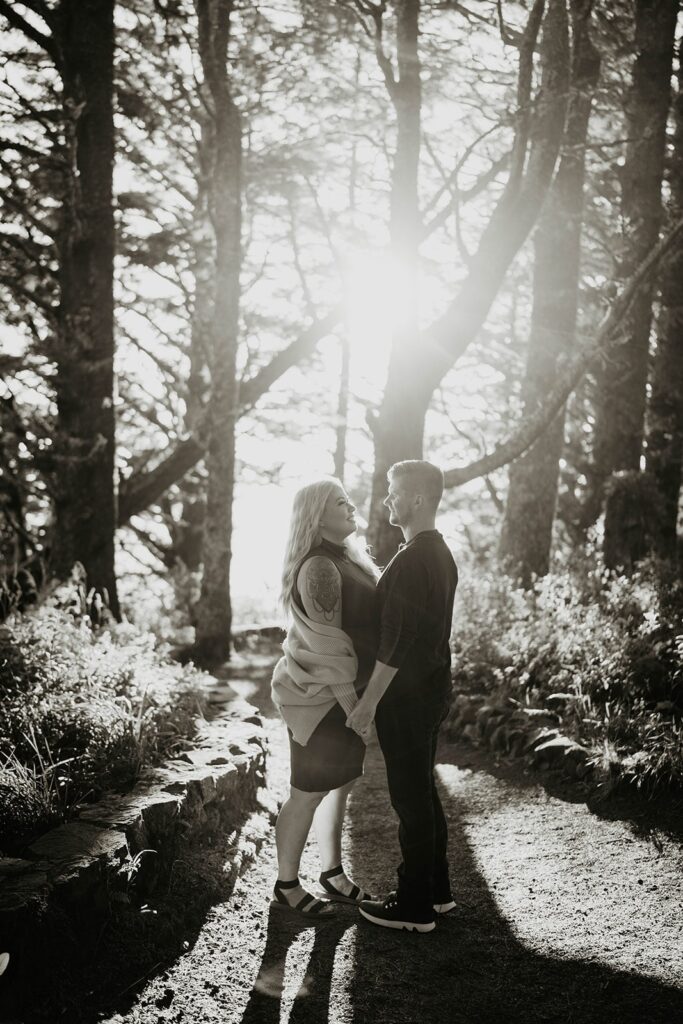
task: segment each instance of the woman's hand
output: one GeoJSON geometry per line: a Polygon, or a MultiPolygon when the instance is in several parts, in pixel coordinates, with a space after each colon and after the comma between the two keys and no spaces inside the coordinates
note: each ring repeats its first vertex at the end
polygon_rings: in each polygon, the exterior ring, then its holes
{"type": "Polygon", "coordinates": [[[346,725],[353,730],[367,743],[371,737],[376,706],[368,701],[361,698],[346,720],[346,725]]]}

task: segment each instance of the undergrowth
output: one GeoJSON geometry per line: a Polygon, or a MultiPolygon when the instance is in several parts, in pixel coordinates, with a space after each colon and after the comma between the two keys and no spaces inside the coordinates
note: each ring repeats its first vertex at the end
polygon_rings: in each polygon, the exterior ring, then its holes
{"type": "Polygon", "coordinates": [[[617,776],[651,792],[671,786],[683,788],[683,584],[659,565],[647,564],[629,577],[608,572],[597,561],[584,558],[563,571],[549,574],[525,592],[502,573],[481,573],[465,579],[458,590],[455,641],[456,659],[455,680],[456,692],[483,692],[495,698],[511,697],[528,706],[551,706],[562,715],[564,732],[593,749],[597,764],[617,776]]]}
{"type": "Polygon", "coordinates": [[[0,630],[0,833],[3,849],[72,815],[77,804],[97,799],[104,790],[125,789],[134,783],[143,767],[159,762],[191,744],[205,710],[206,676],[191,667],[174,664],[152,636],[123,625],[92,629],[90,617],[55,607],[43,607],[34,612],[11,619],[0,630]]]}

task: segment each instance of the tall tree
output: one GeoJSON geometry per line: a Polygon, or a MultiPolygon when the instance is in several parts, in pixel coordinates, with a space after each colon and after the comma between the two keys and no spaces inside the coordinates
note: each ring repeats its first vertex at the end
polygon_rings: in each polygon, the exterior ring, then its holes
{"type": "Polygon", "coordinates": [[[56,268],[53,294],[41,305],[50,328],[49,358],[56,363],[55,386],[58,427],[47,462],[55,516],[49,539],[51,567],[61,576],[68,573],[77,559],[84,564],[90,585],[108,593],[111,610],[118,615],[114,554],[114,529],[117,520],[115,482],[113,282],[114,228],[112,189],[114,154],[113,93],[114,26],[114,0],[62,0],[52,7],[38,0],[24,4],[31,19],[3,0],[0,10],[10,24],[49,55],[58,74],[60,109],[41,114],[27,97],[23,102],[39,124],[48,125],[46,133],[51,143],[51,154],[32,153],[32,161],[39,159],[45,195],[57,193],[59,208],[56,216],[35,217],[24,208],[24,221],[38,261],[45,246],[31,239],[32,230],[53,239],[56,268]],[[47,184],[46,173],[51,172],[52,190],[47,184]]]}
{"type": "MultiPolygon", "coordinates": [[[[635,56],[631,85],[626,104],[626,152],[621,178],[622,214],[624,238],[622,273],[627,278],[657,241],[662,223],[662,192],[667,122],[670,105],[674,40],[679,0],[635,0],[635,56]]],[[[654,283],[650,281],[644,288],[631,309],[623,344],[600,372],[594,446],[595,486],[598,493],[610,474],[628,472],[637,474],[641,467],[645,416],[654,283]]],[[[636,490],[630,503],[621,483],[616,480],[611,492],[620,499],[608,503],[606,533],[615,549],[622,551],[620,518],[626,531],[630,531],[637,546],[642,543],[628,525],[631,518],[630,504],[639,503],[640,487],[636,490]]]]}
{"type": "MultiPolygon", "coordinates": [[[[541,406],[555,381],[559,363],[565,362],[574,347],[583,218],[586,140],[594,90],[599,77],[600,59],[590,35],[591,0],[571,0],[572,42],[572,85],[565,136],[560,163],[534,235],[534,290],[531,328],[525,376],[522,389],[524,415],[528,416],[541,406]]],[[[500,557],[528,584],[532,574],[543,575],[548,571],[559,476],[559,462],[563,447],[565,411],[563,407],[552,424],[510,469],[509,486],[500,544],[500,557]]]]}
{"type": "Polygon", "coordinates": [[[114,479],[115,452],[113,294],[114,225],[112,194],[114,154],[113,98],[114,0],[62,0],[59,9],[58,35],[60,47],[67,162],[72,172],[64,202],[58,246],[59,251],[60,307],[56,386],[59,430],[55,455],[60,464],[55,487],[55,516],[51,562],[59,574],[67,573],[77,559],[83,562],[91,586],[108,591],[111,609],[118,614],[114,560],[114,534],[117,518],[114,479]]]}
{"type": "Polygon", "coordinates": [[[478,249],[470,260],[467,276],[443,315],[419,337],[411,309],[415,301],[416,283],[407,279],[416,265],[415,233],[416,171],[419,149],[420,73],[417,47],[419,3],[413,0],[397,4],[397,38],[398,78],[383,47],[382,26],[383,5],[358,4],[360,11],[373,17],[378,60],[395,107],[398,135],[392,174],[392,240],[402,262],[401,283],[406,295],[406,308],[400,310],[406,326],[395,335],[381,408],[371,423],[376,451],[368,535],[379,563],[386,562],[396,548],[397,531],[390,526],[383,504],[388,466],[397,460],[422,457],[425,417],[436,387],[478,334],[513,259],[533,227],[553,175],[564,128],[569,78],[569,51],[566,0],[547,0],[535,0],[521,41],[517,102],[518,116],[507,184],[480,238],[478,249]],[[532,97],[534,56],[541,27],[541,83],[536,95],[532,97]]]}
{"type": "MultiPolygon", "coordinates": [[[[656,485],[657,499],[654,523],[651,527],[656,552],[661,558],[676,559],[677,530],[683,446],[683,244],[673,251],[660,276],[660,310],[652,382],[647,418],[648,422],[646,466],[656,485]]],[[[678,87],[674,105],[674,135],[670,167],[670,190],[669,219],[673,222],[683,217],[683,43],[678,54],[678,87]]]]}
{"type": "Polygon", "coordinates": [[[232,93],[227,64],[233,0],[196,0],[199,34],[199,51],[206,90],[205,97],[209,117],[207,127],[210,170],[207,183],[208,208],[215,237],[215,262],[209,344],[210,395],[208,405],[207,502],[202,551],[203,575],[197,618],[195,647],[202,660],[218,661],[228,656],[230,648],[231,610],[229,579],[230,568],[235,455],[235,423],[238,412],[237,354],[238,345],[241,247],[241,202],[242,132],[240,114],[232,93]]]}

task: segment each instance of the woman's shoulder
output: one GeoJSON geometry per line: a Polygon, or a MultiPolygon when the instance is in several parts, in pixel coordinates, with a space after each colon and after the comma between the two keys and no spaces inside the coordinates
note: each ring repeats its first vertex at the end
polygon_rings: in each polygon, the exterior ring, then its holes
{"type": "Polygon", "coordinates": [[[297,573],[297,589],[304,609],[310,617],[317,619],[322,614],[322,621],[335,623],[341,608],[342,576],[333,559],[325,553],[319,554],[312,552],[303,560],[297,573]]]}
{"type": "Polygon", "coordinates": [[[303,558],[298,567],[297,572],[297,578],[302,580],[310,578],[336,580],[341,580],[341,573],[334,559],[323,549],[319,550],[313,549],[303,558]]]}
{"type": "Polygon", "coordinates": [[[328,549],[323,546],[316,546],[310,550],[300,561],[297,568],[297,575],[304,567],[310,567],[312,562],[315,567],[319,567],[325,563],[327,563],[332,566],[337,567],[337,561],[332,553],[328,549]]]}

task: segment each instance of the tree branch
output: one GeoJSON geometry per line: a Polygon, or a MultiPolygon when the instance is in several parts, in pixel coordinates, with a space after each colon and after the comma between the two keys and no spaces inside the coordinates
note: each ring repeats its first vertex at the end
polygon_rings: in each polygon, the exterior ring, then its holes
{"type": "Polygon", "coordinates": [[[12,27],[22,32],[30,39],[47,52],[58,66],[60,58],[58,49],[53,38],[37,29],[20,14],[16,10],[7,0],[0,0],[0,15],[3,15],[12,27]]]}
{"type": "MultiPolygon", "coordinates": [[[[118,526],[125,525],[132,515],[142,511],[158,500],[160,496],[185,475],[203,457],[207,441],[206,432],[206,417],[201,417],[193,434],[181,440],[154,469],[140,473],[135,473],[127,480],[122,482],[120,488],[118,526]]],[[[313,351],[318,343],[335,327],[342,317],[342,308],[335,308],[326,317],[316,322],[275,356],[253,377],[240,385],[239,410],[240,415],[252,408],[258,400],[287,370],[313,351]]]]}
{"type": "Polygon", "coordinates": [[[376,4],[368,0],[350,0],[350,5],[357,13],[367,35],[374,39],[376,60],[384,78],[386,87],[392,102],[396,99],[398,84],[389,58],[384,50],[383,33],[383,17],[386,11],[386,0],[380,0],[376,4]],[[374,33],[370,32],[363,19],[363,15],[370,17],[374,26],[374,33]]]}
{"type": "Polygon", "coordinates": [[[494,209],[484,230],[476,253],[473,257],[469,272],[447,310],[423,334],[424,359],[422,387],[431,394],[450,367],[460,358],[483,325],[512,261],[533,228],[552,180],[563,136],[568,97],[569,75],[569,35],[565,0],[548,0],[548,9],[544,20],[541,53],[543,71],[536,109],[532,143],[521,182],[512,189],[508,184],[494,209]]]}
{"type": "Polygon", "coordinates": [[[552,422],[593,362],[606,355],[620,343],[619,329],[628,313],[631,305],[639,290],[655,273],[664,257],[675,247],[683,245],[683,219],[681,219],[650,253],[627,283],[599,327],[594,342],[569,360],[543,405],[532,414],[524,418],[510,437],[488,454],[463,467],[450,470],[444,474],[446,487],[459,486],[485,475],[512,462],[526,451],[552,422]]]}

